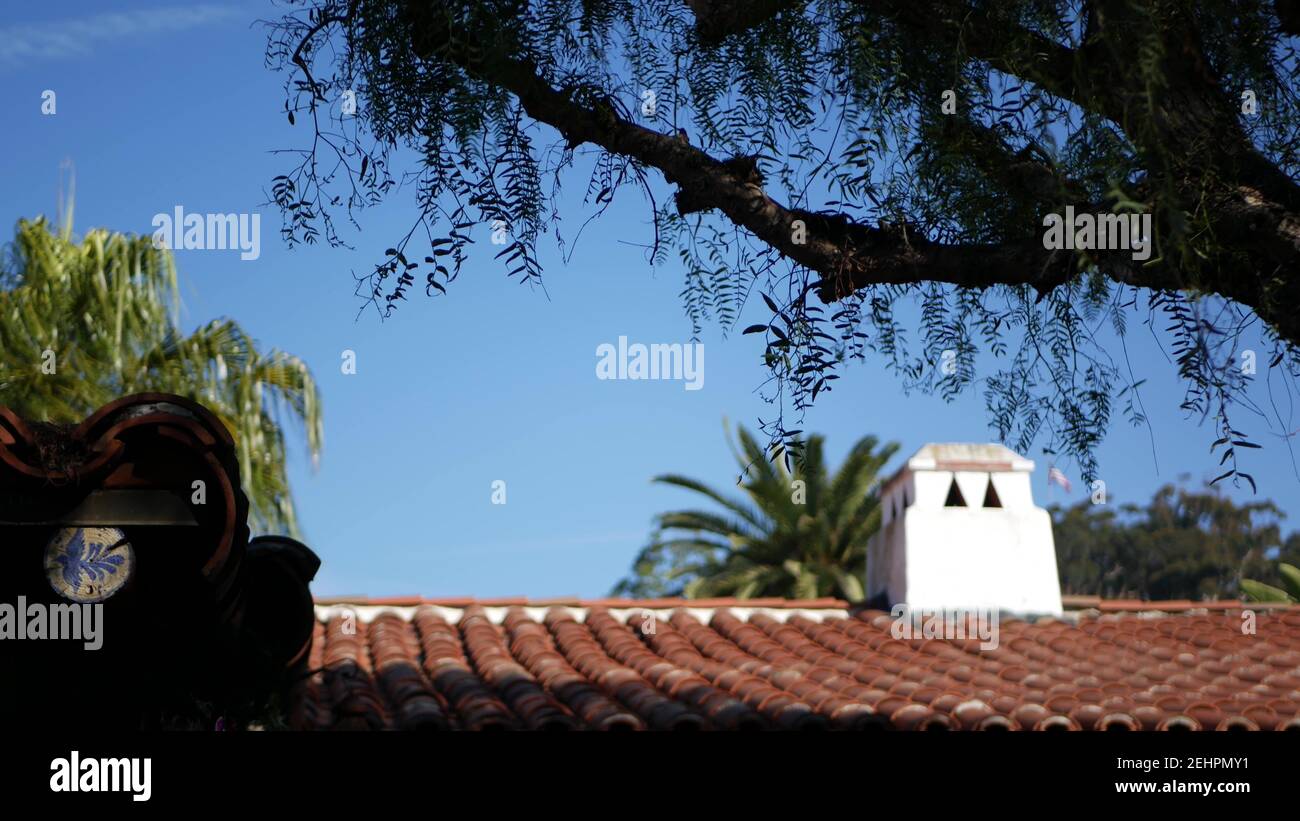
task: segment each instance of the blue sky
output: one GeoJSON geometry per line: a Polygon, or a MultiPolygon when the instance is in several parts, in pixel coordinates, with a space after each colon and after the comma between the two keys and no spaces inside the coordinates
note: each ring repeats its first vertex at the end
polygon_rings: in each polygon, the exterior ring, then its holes
{"type": "MultiPolygon", "coordinates": [[[[258,212],[262,218],[261,258],[242,262],[237,251],[178,251],[187,329],[218,316],[234,316],[265,346],[298,353],[314,369],[324,397],[326,436],[321,466],[314,472],[298,447],[290,471],[307,540],[325,561],[314,588],[318,595],[603,595],[626,572],[658,512],[696,503],[686,492],[650,484],[653,475],[677,471],[725,487],[737,474],[723,438],[723,417],[751,426],[773,412],[760,398],[762,341],[705,328],[705,387],[691,392],[675,381],[602,381],[595,378],[596,346],[606,342],[685,342],[692,332],[679,299],[683,271],[672,263],[653,270],[633,244],[647,241],[647,210],[630,195],[587,231],[566,266],[549,237],[541,246],[547,292],[519,287],[486,252],[476,255],[445,299],[414,297],[386,323],[359,313],[352,272],[363,272],[408,228],[414,213],[406,192],[361,215],[362,231],[344,234],[355,250],[282,245],[277,210],[266,205],[271,178],[289,167],[270,151],[302,146],[310,134],[283,117],[282,77],[263,68],[266,32],[253,21],[280,15],[270,3],[168,5],[163,4],[61,3],[14,8],[0,27],[0,103],[9,114],[0,143],[0,222],[8,233],[19,218],[55,213],[61,163],[75,167],[77,231],[95,227],[149,234],[153,215],[181,205],[189,212],[258,212]],[[47,88],[57,93],[57,114],[41,115],[41,94],[47,88]],[[344,349],[357,352],[357,374],[340,373],[344,349]],[[491,504],[493,481],[506,481],[507,504],[491,504]]],[[[1177,410],[1183,391],[1166,359],[1144,331],[1129,336],[1133,368],[1143,378],[1151,428],[1132,429],[1118,417],[1098,456],[1111,504],[1147,500],[1154,489],[1187,473],[1194,484],[1215,475],[1211,431],[1177,410]]],[[[808,415],[803,428],[827,435],[829,456],[837,461],[857,438],[870,432],[902,444],[899,460],[928,441],[990,441],[982,397],[974,390],[952,404],[924,395],[905,396],[895,377],[871,361],[851,367],[808,415]]],[[[1293,520],[1300,519],[1300,483],[1291,450],[1261,422],[1247,420],[1264,447],[1241,464],[1293,520]]],[[[1075,468],[1061,464],[1074,481],[1073,493],[1045,486],[1047,458],[1033,451],[1037,501],[1072,503],[1088,496],[1075,468]]],[[[582,219],[575,199],[563,227],[571,237],[582,219]]],[[[739,327],[766,319],[759,303],[748,307],[739,327]]],[[[1252,494],[1245,486],[1226,491],[1245,500],[1252,494]]]]}

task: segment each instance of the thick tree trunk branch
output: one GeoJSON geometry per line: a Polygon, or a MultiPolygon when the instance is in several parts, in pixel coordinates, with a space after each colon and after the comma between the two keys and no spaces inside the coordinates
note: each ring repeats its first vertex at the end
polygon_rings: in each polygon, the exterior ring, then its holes
{"type": "MultiPolygon", "coordinates": [[[[970,57],[988,62],[994,69],[1035,83],[1048,92],[1092,110],[1097,107],[1096,102],[1086,100],[1078,80],[1080,72],[1100,77],[1105,74],[1088,45],[1077,51],[1027,29],[997,18],[989,12],[990,4],[974,9],[964,3],[940,0],[858,0],[858,6],[914,30],[920,36],[961,45],[970,57]]],[[[695,14],[697,32],[703,42],[713,43],[763,23],[780,13],[802,8],[808,0],[684,0],[695,14]]]]}
{"type": "MultiPolygon", "coordinates": [[[[530,61],[512,57],[443,49],[440,54],[474,76],[512,92],[530,117],[555,127],[571,146],[590,142],[618,155],[628,156],[661,171],[668,182],[679,185],[679,203],[684,211],[716,209],[792,260],[821,275],[819,294],[827,301],[836,301],[870,285],[934,281],[975,288],[997,285],[1031,285],[1045,293],[1073,276],[1075,261],[1070,253],[1045,250],[1037,236],[1013,243],[953,245],[933,242],[902,227],[870,227],[844,217],[788,208],[765,194],[744,162],[719,160],[678,138],[640,126],[619,116],[612,105],[587,106],[551,86],[530,61]]],[[[1159,288],[1169,284],[1153,280],[1136,282],[1141,272],[1113,256],[1115,278],[1159,288]]],[[[427,57],[431,45],[420,46],[427,57]]]]}
{"type": "Polygon", "coordinates": [[[709,44],[716,44],[733,33],[751,28],[769,20],[784,11],[801,8],[807,0],[685,0],[696,18],[696,30],[702,41],[709,44]]]}
{"type": "MultiPolygon", "coordinates": [[[[1127,265],[1114,265],[1108,271],[1116,280],[1161,287],[1197,287],[1214,291],[1249,306],[1288,339],[1300,342],[1300,320],[1293,309],[1300,297],[1300,186],[1252,146],[1238,121],[1235,98],[1226,95],[1204,56],[1204,48],[1187,11],[1172,17],[1178,24],[1164,32],[1165,59],[1162,67],[1166,88],[1153,112],[1146,104],[1147,89],[1131,67],[1131,56],[1140,52],[1149,10],[1118,0],[1094,0],[1088,4],[1084,41],[1073,49],[990,14],[991,5],[945,0],[858,0],[861,7],[886,17],[921,37],[960,46],[967,55],[1119,124],[1150,161],[1175,182],[1175,193],[1188,204],[1213,201],[1213,231],[1225,251],[1202,268],[1198,283],[1182,282],[1182,275],[1144,270],[1139,277],[1127,265]],[[1206,179],[1217,179],[1220,186],[1208,196],[1201,186],[1206,179]]],[[[764,14],[739,14],[734,9],[747,7],[745,0],[692,1],[700,30],[717,39],[760,23],[776,13],[766,4],[764,14]]],[[[994,148],[987,172],[1012,194],[1018,191],[1038,200],[1057,182],[1039,165],[1021,163],[994,148]]],[[[1300,0],[1275,0],[1274,7],[1283,34],[1300,35],[1300,0]]],[[[973,138],[987,148],[997,137],[972,128],[973,138]]]]}
{"type": "MultiPolygon", "coordinates": [[[[790,259],[820,275],[819,295],[830,302],[872,285],[936,281],[974,289],[996,285],[1029,285],[1044,293],[1074,277],[1078,262],[1074,252],[1045,250],[1039,236],[999,243],[946,244],[932,241],[905,227],[868,226],[839,215],[826,215],[790,208],[768,196],[749,164],[737,159],[720,160],[676,137],[645,128],[620,116],[614,105],[553,87],[534,63],[516,55],[506,25],[475,38],[473,47],[453,46],[446,26],[420,14],[430,7],[413,1],[415,53],[426,58],[436,53],[474,77],[514,94],[528,115],[557,129],[572,147],[587,142],[655,168],[679,188],[678,205],[682,213],[715,209],[790,259]]],[[[1179,197],[1193,203],[1207,201],[1194,162],[1221,163],[1217,190],[1211,192],[1213,229],[1225,252],[1201,265],[1196,282],[1189,282],[1175,259],[1139,264],[1126,251],[1093,253],[1091,257],[1107,276],[1123,284],[1160,289],[1194,288],[1217,292],[1252,308],[1287,340],[1300,341],[1300,277],[1300,214],[1295,184],[1248,146],[1234,118],[1229,128],[1222,101],[1209,96],[1213,80],[1204,72],[1179,85],[1152,125],[1176,146],[1201,147],[1203,154],[1176,159],[1187,168],[1178,181],[1179,197]],[[1227,131],[1204,132],[1207,121],[1221,124],[1227,131]],[[1207,135],[1215,143],[1204,151],[1207,135]]],[[[969,54],[1081,103],[1108,116],[1124,112],[1133,90],[1107,85],[1103,101],[1078,83],[1079,52],[973,11],[951,19],[934,10],[952,3],[923,4],[917,0],[864,0],[924,35],[961,36],[969,54]],[[1023,53],[1003,53],[1017,46],[1023,53]]],[[[750,25],[793,4],[762,3],[746,12],[728,0],[691,0],[694,8],[709,15],[711,31],[723,32],[750,25]]],[[[1034,157],[1009,155],[993,153],[991,170],[1006,188],[1051,185],[1051,168],[1034,157]]],[[[1192,68],[1197,55],[1184,51],[1171,59],[1170,67],[1192,68]]],[[[1078,211],[1097,213],[1106,204],[1073,202],[1078,211]]],[[[1069,181],[1059,181],[1064,206],[1073,199],[1069,181]]],[[[1104,5],[1100,27],[1113,29],[1124,20],[1106,17],[1104,5]]],[[[975,135],[987,141],[996,135],[975,135]]]]}
{"type": "Polygon", "coordinates": [[[1105,84],[1106,67],[1087,43],[1077,51],[1023,27],[998,18],[989,12],[990,5],[974,10],[962,3],[909,0],[859,0],[861,5],[915,31],[920,36],[961,46],[969,57],[986,62],[995,70],[1036,84],[1046,92],[1113,119],[1121,115],[1105,84]]]}

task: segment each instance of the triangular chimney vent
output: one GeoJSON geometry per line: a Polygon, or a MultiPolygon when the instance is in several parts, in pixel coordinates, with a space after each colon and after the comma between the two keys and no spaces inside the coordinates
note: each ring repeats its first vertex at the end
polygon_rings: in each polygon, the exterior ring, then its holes
{"type": "Polygon", "coordinates": [[[944,505],[946,507],[966,507],[967,504],[954,476],[954,478],[951,483],[944,505]]]}
{"type": "Polygon", "coordinates": [[[995,488],[991,476],[990,476],[983,502],[983,507],[988,508],[1001,508],[1002,505],[995,488]]]}

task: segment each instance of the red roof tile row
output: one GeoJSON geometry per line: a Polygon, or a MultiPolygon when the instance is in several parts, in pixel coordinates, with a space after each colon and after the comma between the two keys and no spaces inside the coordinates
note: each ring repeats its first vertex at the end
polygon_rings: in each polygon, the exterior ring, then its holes
{"type": "Polygon", "coordinates": [[[1255,615],[1253,635],[1236,612],[1147,616],[1101,613],[1068,620],[1001,621],[997,649],[982,650],[978,639],[895,639],[889,614],[782,601],[775,607],[748,601],[724,600],[749,615],[742,620],[728,607],[669,599],[678,608],[648,615],[652,603],[617,600],[547,608],[541,622],[514,603],[494,622],[484,601],[470,601],[463,607],[420,604],[406,617],[381,605],[370,619],[347,614],[347,606],[321,607],[310,662],[312,673],[298,685],[290,722],[301,729],[961,729],[1300,730],[1300,608],[1255,615]],[[682,607],[684,603],[712,611],[706,624],[682,607]],[[819,620],[794,610],[822,610],[819,620]]]}

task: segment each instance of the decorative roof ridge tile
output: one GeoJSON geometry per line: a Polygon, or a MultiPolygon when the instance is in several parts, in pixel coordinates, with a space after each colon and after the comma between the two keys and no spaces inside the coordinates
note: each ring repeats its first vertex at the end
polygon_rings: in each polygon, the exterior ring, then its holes
{"type": "Polygon", "coordinates": [[[424,603],[420,596],[389,596],[369,599],[367,603],[373,605],[404,606],[417,606],[424,603]]]}

